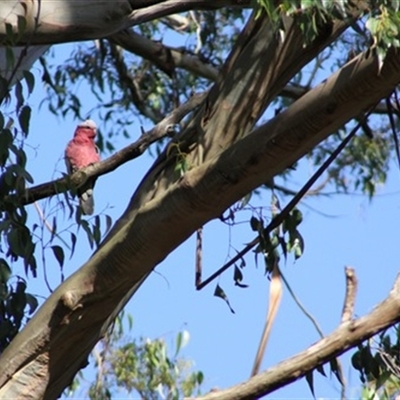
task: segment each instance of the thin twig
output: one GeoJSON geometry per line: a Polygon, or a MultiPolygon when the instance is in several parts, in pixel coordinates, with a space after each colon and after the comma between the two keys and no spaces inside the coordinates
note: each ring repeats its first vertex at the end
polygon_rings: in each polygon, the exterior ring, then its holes
{"type": "Polygon", "coordinates": [[[325,337],[316,319],[308,312],[294,292],[284,275],[283,276],[282,271],[280,271],[281,275],[281,277],[285,285],[293,299],[297,305],[304,314],[311,322],[314,326],[321,338],[325,337]]]}
{"type": "Polygon", "coordinates": [[[48,230],[51,234],[52,235],[58,238],[63,244],[65,246],[70,250],[71,250],[71,248],[65,240],[56,232],[54,230],[53,226],[50,225],[43,212],[43,211],[37,202],[35,200],[34,204],[34,208],[35,207],[40,218],[48,230]]]}

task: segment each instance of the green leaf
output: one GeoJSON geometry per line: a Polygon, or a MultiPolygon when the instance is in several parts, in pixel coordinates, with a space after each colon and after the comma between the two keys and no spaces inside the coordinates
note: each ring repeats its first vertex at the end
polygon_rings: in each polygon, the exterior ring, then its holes
{"type": "Polygon", "coordinates": [[[338,362],[336,358],[334,358],[330,360],[330,364],[331,370],[337,378],[339,382],[343,387],[344,384],[344,380],[342,376],[341,371],[339,368],[338,362]]]}
{"type": "Polygon", "coordinates": [[[31,107],[27,105],[26,105],[21,108],[21,109],[18,117],[20,126],[25,136],[27,136],[29,132],[29,127],[31,115],[31,107]]]}
{"type": "Polygon", "coordinates": [[[301,4],[300,6],[302,10],[305,10],[313,6],[312,1],[310,0],[301,0],[301,4]]]}
{"type": "Polygon", "coordinates": [[[36,297],[31,294],[27,293],[26,296],[26,301],[29,306],[29,315],[33,314],[33,312],[37,309],[38,305],[38,301],[36,297]]]}
{"type": "Polygon", "coordinates": [[[290,251],[294,252],[295,258],[296,260],[302,256],[304,252],[304,240],[300,233],[296,228],[293,233],[290,236],[290,240],[288,244],[287,243],[288,249],[288,251],[290,251]]]}
{"type": "Polygon", "coordinates": [[[13,164],[8,167],[8,171],[11,172],[17,176],[23,177],[24,179],[30,183],[34,183],[33,178],[25,168],[18,164],[13,164]]]}
{"type": "Polygon", "coordinates": [[[77,238],[75,234],[71,232],[71,250],[70,259],[71,259],[74,253],[77,240],[77,238]]]}
{"type": "Polygon", "coordinates": [[[100,217],[99,215],[96,215],[95,220],[95,222],[93,226],[93,230],[92,235],[93,233],[93,238],[97,246],[99,246],[101,240],[100,217]]]}
{"type": "Polygon", "coordinates": [[[243,275],[240,269],[235,265],[234,272],[234,280],[237,284],[238,281],[240,283],[243,279],[243,275]]]}
{"type": "Polygon", "coordinates": [[[8,244],[10,249],[13,254],[19,257],[24,257],[25,251],[24,245],[21,240],[20,233],[20,229],[18,229],[14,228],[8,232],[7,237],[8,244]]]}
{"type": "Polygon", "coordinates": [[[12,273],[11,269],[5,259],[1,258],[0,259],[0,282],[3,283],[7,283],[12,273]]]}
{"type": "Polygon", "coordinates": [[[319,365],[316,368],[317,371],[322,375],[326,377],[326,374],[324,370],[323,364],[319,365]]]}
{"type": "Polygon", "coordinates": [[[365,26],[371,33],[372,36],[376,36],[375,35],[378,30],[379,24],[379,20],[373,17],[371,17],[366,21],[365,26]]]}
{"type": "Polygon", "coordinates": [[[21,15],[18,15],[17,18],[18,36],[18,40],[22,37],[26,30],[27,22],[25,17],[21,15]]]}
{"type": "Polygon", "coordinates": [[[241,283],[243,279],[243,274],[239,268],[235,264],[234,273],[234,279],[235,285],[240,287],[242,288],[246,288],[249,286],[241,283]]]}
{"type": "Polygon", "coordinates": [[[80,225],[84,230],[86,232],[90,247],[93,248],[94,244],[94,241],[93,236],[88,223],[86,220],[81,220],[80,223],[80,225]]]}
{"type": "Polygon", "coordinates": [[[57,219],[55,215],[53,218],[53,219],[51,227],[51,235],[50,242],[52,242],[57,233],[57,219]]]}
{"type": "MultiPolygon", "coordinates": [[[[5,23],[6,33],[7,40],[9,44],[14,45],[15,43],[15,36],[13,31],[13,27],[11,23],[5,23]]],[[[7,65],[7,69],[9,69],[8,67],[14,68],[14,60],[12,63],[7,65]]],[[[7,46],[6,49],[7,51],[8,49],[12,50],[11,47],[7,46]]]]}
{"type": "Polygon", "coordinates": [[[280,247],[284,256],[285,261],[287,260],[288,244],[286,242],[284,237],[279,237],[279,239],[280,247]]]}
{"type": "Polygon", "coordinates": [[[250,225],[252,230],[255,231],[259,231],[260,227],[262,228],[262,222],[258,219],[256,217],[252,216],[250,220],[250,225]]]}
{"type": "Polygon", "coordinates": [[[63,267],[65,257],[64,252],[61,246],[55,245],[53,246],[51,246],[52,252],[53,250],[54,255],[60,266],[61,267],[63,267]]]}
{"type": "Polygon", "coordinates": [[[129,330],[132,330],[133,324],[133,318],[131,314],[127,314],[128,324],[129,330]]]}
{"type": "Polygon", "coordinates": [[[0,166],[4,166],[9,156],[9,148],[13,140],[12,134],[11,133],[9,129],[3,129],[0,133],[0,166]]]}
{"type": "Polygon", "coordinates": [[[19,110],[24,102],[23,92],[22,89],[22,85],[20,81],[18,81],[15,85],[15,95],[17,102],[16,108],[19,110]]]}
{"type": "MultiPolygon", "coordinates": [[[[15,58],[14,53],[11,47],[7,47],[5,48],[6,54],[6,70],[13,70],[15,62],[15,58]]],[[[8,84],[7,89],[9,89],[10,88],[8,84]]],[[[7,80],[6,82],[9,84],[9,83],[7,80]]]]}
{"type": "Polygon", "coordinates": [[[200,370],[197,374],[197,382],[200,386],[203,383],[204,379],[204,375],[200,370]]]}
{"type": "Polygon", "coordinates": [[[106,223],[106,232],[104,233],[107,233],[110,229],[112,225],[112,217],[108,216],[110,215],[105,215],[106,223]]]}
{"type": "Polygon", "coordinates": [[[297,226],[302,222],[303,218],[302,212],[300,210],[296,209],[294,209],[291,214],[292,214],[292,218],[294,222],[295,226],[297,226]]]}
{"type": "Polygon", "coordinates": [[[183,331],[178,333],[176,343],[176,348],[175,357],[176,357],[181,349],[182,348],[186,346],[189,341],[190,335],[188,331],[186,330],[183,331]]]}
{"type": "Polygon", "coordinates": [[[26,82],[29,94],[31,94],[33,91],[35,83],[35,79],[33,74],[29,71],[23,71],[24,79],[25,77],[25,82],[26,82]]]}
{"type": "Polygon", "coordinates": [[[314,386],[313,383],[313,371],[310,371],[306,373],[305,377],[311,392],[315,400],[314,386]]]}
{"type": "Polygon", "coordinates": [[[235,312],[231,306],[229,301],[223,289],[217,283],[217,285],[214,292],[214,296],[218,297],[224,300],[228,306],[231,312],[234,313],[236,313],[235,312]]]}

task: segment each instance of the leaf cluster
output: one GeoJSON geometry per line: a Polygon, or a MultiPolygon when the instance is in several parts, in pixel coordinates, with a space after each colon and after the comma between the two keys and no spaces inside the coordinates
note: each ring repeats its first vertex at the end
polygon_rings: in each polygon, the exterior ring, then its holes
{"type": "Polygon", "coordinates": [[[38,302],[35,296],[26,292],[27,286],[26,281],[19,277],[13,285],[11,280],[12,276],[12,272],[10,267],[4,258],[0,258],[0,344],[0,353],[5,349],[22,327],[25,321],[26,315],[32,315],[38,306],[38,302]]]}
{"type": "MultiPolygon", "coordinates": [[[[96,380],[89,386],[87,395],[91,399],[108,399],[117,398],[121,396],[138,395],[142,398],[156,400],[160,398],[174,400],[199,395],[201,385],[204,379],[203,372],[192,370],[192,362],[186,360],[179,355],[189,340],[189,334],[186,330],[177,334],[175,344],[175,349],[172,353],[168,348],[164,340],[160,338],[152,340],[148,338],[133,339],[124,334],[126,320],[122,314],[117,320],[114,328],[93,352],[97,374],[96,380]]],[[[68,396],[75,394],[82,389],[82,380],[77,378],[70,389],[68,396]]],[[[131,330],[132,318],[128,316],[129,325],[131,330]]]]}
{"type": "Polygon", "coordinates": [[[372,399],[377,397],[387,399],[395,399],[400,393],[400,326],[397,325],[388,331],[385,331],[376,338],[376,342],[369,341],[359,345],[357,350],[353,355],[351,361],[354,368],[359,372],[361,381],[364,387],[363,391],[366,397],[372,399]]]}

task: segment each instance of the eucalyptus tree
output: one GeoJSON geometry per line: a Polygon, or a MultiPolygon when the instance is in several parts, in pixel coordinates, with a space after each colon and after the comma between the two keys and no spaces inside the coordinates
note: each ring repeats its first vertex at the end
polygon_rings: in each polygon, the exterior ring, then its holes
{"type": "MultiPolygon", "coordinates": [[[[308,156],[339,192],[348,189],[345,177],[350,171],[360,171],[354,185],[372,197],[377,183],[384,181],[397,140],[391,140],[399,108],[395,89],[400,80],[399,13],[397,2],[296,0],[254,1],[171,0],[102,2],[94,1],[8,1],[0,4],[2,56],[1,100],[15,99],[15,118],[0,114],[1,213],[2,348],[0,367],[0,396],[14,398],[57,398],[84,365],[91,350],[106,333],[115,317],[159,263],[195,231],[201,241],[201,226],[216,218],[225,219],[224,212],[255,190],[291,192],[274,183],[273,177],[285,177],[302,157],[308,156]],[[89,179],[100,178],[142,154],[156,141],[159,154],[133,194],[126,209],[101,241],[98,219],[90,226],[77,211],[76,220],[98,246],[91,258],[53,292],[21,331],[26,305],[36,308],[35,298],[26,291],[26,283],[20,279],[14,287],[8,283],[12,263],[21,260],[29,273],[35,274],[38,261],[33,227],[28,224],[26,206],[42,199],[75,190],[89,179]],[[81,103],[70,88],[84,80],[89,83],[103,122],[112,127],[99,139],[100,150],[113,153],[108,159],[51,182],[33,186],[34,179],[26,168],[24,145],[32,112],[24,97],[37,85],[28,69],[38,56],[48,92],[48,109],[63,116],[82,117],[81,103]],[[133,115],[155,125],[127,147],[114,153],[113,136],[129,133],[127,127],[133,115]],[[76,42],[72,56],[64,65],[52,65],[51,44],[76,42]],[[388,117],[378,130],[370,128],[368,118],[377,113],[388,117]],[[183,48],[168,44],[168,35],[186,35],[183,48]],[[318,70],[326,65],[333,70],[326,80],[316,85],[318,70]],[[314,69],[308,81],[302,73],[310,62],[314,69]],[[275,114],[265,121],[267,107],[275,107],[275,114]],[[345,147],[351,139],[355,145],[345,147]]],[[[352,319],[353,272],[347,271],[348,295],[341,325],[332,334],[296,356],[256,376],[236,387],[211,393],[204,398],[254,398],[271,392],[329,363],[334,372],[341,375],[335,357],[399,321],[400,281],[396,281],[389,297],[364,318],[352,319]]],[[[302,217],[294,206],[311,185],[311,181],[283,211],[276,208],[270,225],[258,217],[249,222],[257,237],[239,258],[252,247],[265,256],[267,272],[279,281],[279,254],[293,251],[300,258],[303,239],[297,229],[302,217]]],[[[63,264],[65,248],[52,246],[55,257],[63,264]]],[[[197,288],[202,288],[200,261],[197,268],[197,288]]],[[[74,209],[66,195],[64,205],[73,215],[74,209]]],[[[364,359],[359,367],[368,369],[371,362],[364,359]]],[[[224,291],[218,287],[217,294],[224,298],[224,291]]],[[[76,237],[70,236],[72,248],[76,237]]]]}

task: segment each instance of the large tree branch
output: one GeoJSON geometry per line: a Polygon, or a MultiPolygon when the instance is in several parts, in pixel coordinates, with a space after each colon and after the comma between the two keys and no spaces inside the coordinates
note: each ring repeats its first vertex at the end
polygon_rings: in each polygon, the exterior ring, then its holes
{"type": "Polygon", "coordinates": [[[231,6],[238,6],[242,7],[250,5],[251,0],[202,0],[166,0],[142,1],[132,0],[104,1],[92,0],[76,1],[72,0],[56,1],[48,1],[38,0],[23,2],[19,0],[2,1],[0,9],[0,20],[5,22],[0,25],[0,43],[5,41],[7,35],[5,23],[11,24],[18,39],[15,44],[20,45],[26,44],[27,40],[31,40],[31,44],[53,44],[102,38],[132,26],[171,14],[196,9],[216,9],[231,6]],[[26,28],[23,34],[18,35],[18,17],[24,17],[27,22],[26,28]],[[41,11],[38,21],[38,29],[34,30],[36,14],[40,6],[41,11]]]}
{"type": "Polygon", "coordinates": [[[206,400],[244,400],[255,399],[268,394],[304,376],[318,366],[324,364],[365,340],[400,321],[400,276],[399,274],[388,297],[370,313],[358,319],[344,322],[331,334],[297,355],[286,360],[252,378],[245,382],[225,390],[214,392],[197,399],[206,400]]]}

